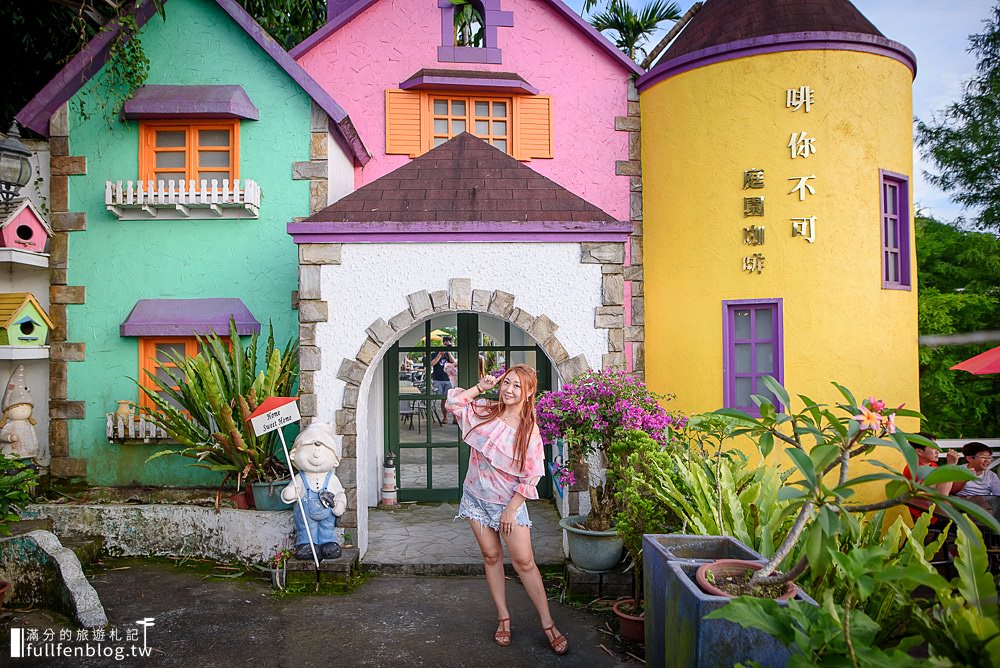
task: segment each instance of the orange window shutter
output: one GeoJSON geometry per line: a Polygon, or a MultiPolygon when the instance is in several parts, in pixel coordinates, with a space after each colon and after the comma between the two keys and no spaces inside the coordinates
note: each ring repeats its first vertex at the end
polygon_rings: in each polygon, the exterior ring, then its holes
{"type": "Polygon", "coordinates": [[[420,92],[389,89],[386,93],[386,154],[403,154],[415,157],[422,153],[422,133],[423,125],[421,115],[422,108],[420,92]]]}
{"type": "Polygon", "coordinates": [[[515,96],[513,100],[514,134],[514,157],[519,160],[529,160],[535,158],[553,158],[552,125],[552,100],[550,96],[515,96]]]}

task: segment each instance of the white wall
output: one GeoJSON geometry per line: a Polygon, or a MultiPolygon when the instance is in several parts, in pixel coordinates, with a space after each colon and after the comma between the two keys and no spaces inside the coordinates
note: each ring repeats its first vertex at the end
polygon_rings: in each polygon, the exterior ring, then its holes
{"type": "MultiPolygon", "coordinates": [[[[571,357],[583,353],[592,368],[600,368],[603,353],[607,351],[607,330],[594,328],[595,309],[602,304],[601,264],[580,264],[581,251],[578,243],[463,243],[344,244],[341,264],[322,267],[322,295],[328,306],[328,321],[317,325],[316,344],[322,352],[322,369],[315,374],[318,421],[334,421],[335,411],[341,408],[345,383],[335,377],[343,359],[353,359],[367,337],[365,329],[379,318],[387,321],[407,307],[406,294],[422,291],[449,290],[449,278],[472,278],[472,289],[501,290],[515,295],[515,306],[534,316],[545,314],[560,327],[555,334],[571,357]]],[[[383,415],[381,359],[391,342],[387,342],[370,366],[361,385],[357,411],[358,542],[363,555],[367,547],[367,504],[375,505],[381,484],[382,430],[383,415]]]]}
{"type": "Polygon", "coordinates": [[[333,203],[350,193],[354,191],[355,177],[353,161],[353,157],[346,154],[334,137],[329,134],[327,143],[328,149],[328,205],[333,203]]]}

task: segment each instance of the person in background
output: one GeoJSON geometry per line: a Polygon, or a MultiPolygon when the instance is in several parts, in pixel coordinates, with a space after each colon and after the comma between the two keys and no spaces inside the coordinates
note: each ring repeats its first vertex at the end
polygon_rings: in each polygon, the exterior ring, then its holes
{"type": "MultiPolygon", "coordinates": [[[[457,364],[457,361],[451,353],[446,351],[440,351],[431,360],[431,377],[434,394],[444,395],[440,402],[440,406],[443,420],[446,422],[448,418],[448,414],[445,407],[447,393],[453,386],[445,367],[448,364],[457,364]]],[[[453,344],[453,338],[449,335],[442,336],[442,345],[450,348],[453,344]]]]}
{"type": "Polygon", "coordinates": [[[1000,496],[1000,477],[990,469],[992,458],[989,446],[983,443],[974,441],[966,444],[961,448],[969,469],[977,476],[976,480],[965,482],[955,482],[952,489],[952,493],[958,496],[1000,496]]]}
{"type": "MultiPolygon", "coordinates": [[[[911,444],[914,448],[918,458],[918,466],[936,468],[938,464],[938,457],[939,451],[933,447],[916,444],[911,444]]],[[[934,484],[935,490],[944,495],[950,495],[954,483],[949,482],[934,484]]],[[[946,454],[947,464],[959,464],[960,455],[956,450],[949,450],[946,454]]],[[[910,507],[910,513],[914,520],[918,519],[924,511],[910,507]]],[[[919,432],[919,435],[936,443],[936,436],[927,432],[919,432]]],[[[903,476],[909,479],[915,479],[908,466],[904,466],[903,476]]]]}

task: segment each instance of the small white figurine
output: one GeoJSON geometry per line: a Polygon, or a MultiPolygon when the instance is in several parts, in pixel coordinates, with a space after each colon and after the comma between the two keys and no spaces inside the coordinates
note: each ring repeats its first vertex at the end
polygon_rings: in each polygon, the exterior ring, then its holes
{"type": "Polygon", "coordinates": [[[23,365],[19,365],[11,374],[2,401],[3,416],[0,420],[0,451],[3,455],[21,458],[38,458],[40,454],[38,441],[34,426],[37,422],[32,418],[33,404],[30,389],[26,386],[23,365]]]}
{"type": "Polygon", "coordinates": [[[337,559],[341,553],[341,547],[335,536],[336,519],[346,511],[347,500],[344,488],[334,472],[341,459],[341,444],[332,425],[325,423],[314,423],[302,431],[294,441],[290,454],[293,463],[298,472],[291,483],[281,493],[282,501],[292,504],[296,531],[294,555],[297,559],[312,560],[312,553],[306,528],[307,524],[320,559],[337,559]],[[302,498],[302,507],[297,502],[298,498],[302,498]]]}

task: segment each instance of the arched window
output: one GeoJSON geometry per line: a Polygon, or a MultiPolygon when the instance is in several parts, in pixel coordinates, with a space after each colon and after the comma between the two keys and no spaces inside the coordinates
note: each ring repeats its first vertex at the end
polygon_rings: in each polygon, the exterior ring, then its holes
{"type": "Polygon", "coordinates": [[[441,10],[442,42],[438,49],[438,62],[455,62],[501,64],[502,55],[497,38],[497,27],[513,27],[513,12],[500,10],[500,0],[461,0],[454,3],[450,0],[437,0],[441,10]]]}

